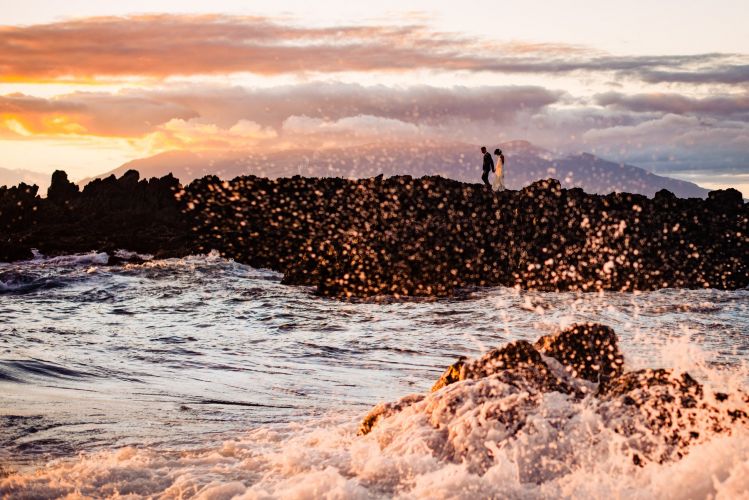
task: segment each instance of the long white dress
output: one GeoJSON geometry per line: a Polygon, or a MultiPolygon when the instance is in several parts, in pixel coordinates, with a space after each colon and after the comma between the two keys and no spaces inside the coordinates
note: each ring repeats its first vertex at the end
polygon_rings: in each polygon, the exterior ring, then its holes
{"type": "Polygon", "coordinates": [[[497,154],[495,164],[495,176],[493,182],[493,191],[502,191],[505,189],[504,182],[504,165],[502,161],[502,157],[497,154]]]}

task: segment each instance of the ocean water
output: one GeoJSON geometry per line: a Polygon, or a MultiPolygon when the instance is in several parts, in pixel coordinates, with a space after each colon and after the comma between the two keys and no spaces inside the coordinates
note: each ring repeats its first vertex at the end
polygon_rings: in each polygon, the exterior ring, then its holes
{"type": "Polygon", "coordinates": [[[540,293],[503,288],[473,290],[448,300],[342,302],[314,296],[311,289],[283,286],[278,273],[255,269],[211,255],[108,267],[106,254],[87,254],[0,265],[0,496],[35,498],[57,497],[150,496],[166,498],[382,498],[558,498],[562,497],[667,498],[749,498],[749,434],[740,424],[728,433],[702,439],[682,460],[636,467],[588,401],[572,401],[555,392],[545,397],[533,415],[535,430],[498,445],[489,437],[472,433],[480,413],[462,415],[461,427],[448,437],[436,435],[425,409],[405,412],[368,436],[356,436],[359,420],[377,403],[428,391],[441,372],[460,355],[474,356],[514,339],[532,340],[579,321],[597,321],[616,329],[628,368],[663,367],[686,371],[713,390],[745,391],[749,377],[749,291],[670,290],[633,294],[540,293]],[[491,460],[479,467],[468,457],[447,459],[435,451],[435,439],[492,449],[491,460]]]}

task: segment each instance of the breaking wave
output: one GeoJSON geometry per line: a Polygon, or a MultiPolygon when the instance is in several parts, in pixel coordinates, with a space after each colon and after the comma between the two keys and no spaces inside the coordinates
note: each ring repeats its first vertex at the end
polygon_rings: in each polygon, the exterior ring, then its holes
{"type": "MultiPolygon", "coordinates": [[[[59,497],[266,498],[604,498],[745,498],[749,489],[749,433],[745,424],[729,418],[748,382],[747,291],[664,290],[642,294],[552,294],[501,289],[472,291],[460,300],[389,303],[340,303],[315,297],[306,290],[282,286],[276,273],[248,268],[212,255],[102,267],[104,258],[96,254],[0,266],[0,280],[19,287],[29,276],[63,283],[4,295],[2,334],[5,350],[0,356],[0,446],[13,454],[0,457],[0,497],[37,498],[59,497]],[[693,440],[680,454],[663,442],[662,435],[635,419],[620,399],[602,400],[592,396],[596,384],[581,381],[586,397],[554,391],[539,393],[502,379],[463,380],[426,395],[439,373],[460,355],[473,357],[517,339],[531,340],[576,322],[593,320],[612,326],[619,335],[626,369],[672,368],[677,375],[685,371],[705,386],[705,401],[718,410],[725,432],[717,432],[710,412],[698,409],[686,429],[693,440]],[[411,393],[426,394],[379,423],[365,436],[356,435],[362,418],[378,402],[396,400],[411,393]],[[509,432],[496,417],[522,413],[524,425],[509,432]],[[623,434],[622,422],[634,424],[623,434]]],[[[645,390],[669,400],[655,386],[645,390]]]]}
{"type": "MultiPolygon", "coordinates": [[[[608,496],[627,498],[742,498],[749,489],[749,435],[742,430],[701,443],[680,461],[638,467],[620,447],[621,437],[606,428],[584,403],[575,406],[556,394],[544,399],[532,419],[534,430],[499,448],[482,436],[464,436],[475,440],[474,446],[492,451],[492,462],[480,473],[473,469],[470,459],[462,462],[443,461],[432,453],[436,431],[421,414],[404,414],[386,430],[357,438],[355,421],[335,417],[313,423],[260,428],[210,449],[176,452],[126,447],[115,451],[87,454],[76,460],[60,462],[33,473],[15,474],[0,480],[0,494],[37,498],[73,495],[98,497],[119,495],[210,498],[376,498],[381,497],[424,498],[480,497],[485,498],[600,498],[608,496]],[[566,420],[563,430],[553,428],[559,418],[566,420]],[[386,437],[396,429],[401,435],[386,437]]],[[[479,412],[470,418],[482,418],[479,412]]]]}

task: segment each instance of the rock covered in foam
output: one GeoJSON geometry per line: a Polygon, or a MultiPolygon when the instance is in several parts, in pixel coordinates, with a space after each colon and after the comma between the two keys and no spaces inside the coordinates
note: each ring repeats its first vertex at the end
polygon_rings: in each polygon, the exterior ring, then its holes
{"type": "Polygon", "coordinates": [[[360,425],[358,435],[367,435],[377,423],[382,419],[386,418],[399,412],[405,408],[424,399],[424,396],[419,394],[414,394],[403,397],[398,401],[390,403],[381,403],[377,405],[365,416],[360,425]]]}
{"type": "Polygon", "coordinates": [[[690,446],[705,441],[708,436],[723,433],[730,433],[736,422],[745,427],[749,422],[747,411],[749,404],[749,396],[742,393],[735,394],[715,393],[710,392],[686,372],[681,373],[664,369],[643,369],[626,373],[599,386],[598,395],[600,401],[599,412],[606,415],[612,427],[633,449],[637,448],[632,454],[633,463],[640,465],[647,461],[665,462],[682,458],[690,446]],[[649,440],[642,440],[642,434],[649,435],[649,440]]]}
{"type": "Polygon", "coordinates": [[[434,392],[448,385],[465,379],[465,372],[463,369],[466,363],[466,357],[460,357],[456,362],[449,366],[432,387],[431,392],[434,392]]]}
{"type": "Polygon", "coordinates": [[[625,372],[624,362],[614,330],[603,325],[589,323],[575,325],[555,334],[542,337],[534,344],[518,340],[473,360],[462,358],[448,368],[427,395],[410,395],[394,403],[379,404],[365,418],[358,432],[362,435],[374,433],[381,446],[387,447],[406,439],[420,422],[420,435],[438,459],[467,465],[479,474],[492,465],[496,449],[519,449],[518,464],[526,463],[530,481],[541,481],[562,473],[578,459],[576,441],[593,438],[603,448],[614,448],[630,458],[635,465],[678,460],[693,446],[717,434],[727,433],[738,426],[749,428],[749,418],[746,410],[749,399],[744,393],[713,393],[687,374],[660,369],[625,372]]]}
{"type": "Polygon", "coordinates": [[[546,391],[573,392],[565,380],[554,374],[541,354],[557,360],[571,376],[593,382],[606,381],[621,374],[624,361],[618,346],[618,338],[611,327],[594,323],[577,324],[557,333],[541,337],[532,345],[525,341],[516,341],[500,348],[493,349],[477,360],[469,361],[462,357],[445,371],[432,388],[432,392],[460,380],[483,378],[499,372],[514,372],[526,378],[533,380],[546,391]]]}

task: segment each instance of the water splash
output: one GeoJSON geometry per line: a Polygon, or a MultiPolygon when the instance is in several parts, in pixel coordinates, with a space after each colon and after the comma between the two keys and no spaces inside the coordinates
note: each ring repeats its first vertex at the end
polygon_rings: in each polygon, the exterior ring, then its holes
{"type": "Polygon", "coordinates": [[[502,289],[470,291],[460,300],[371,303],[346,303],[319,299],[304,289],[282,286],[278,274],[229,262],[215,255],[106,266],[79,258],[0,265],[0,273],[21,273],[61,282],[58,287],[3,294],[0,359],[15,380],[0,380],[1,464],[0,494],[33,496],[130,494],[147,496],[225,498],[233,495],[342,498],[488,496],[516,498],[603,496],[736,498],[748,489],[749,438],[743,429],[696,444],[681,461],[636,465],[588,402],[545,396],[533,417],[536,433],[497,449],[477,440],[492,453],[492,461],[481,471],[468,461],[444,460],[429,447],[435,432],[423,413],[405,414],[368,436],[356,437],[358,422],[373,404],[428,389],[444,368],[461,355],[472,356],[516,338],[530,340],[575,322],[595,320],[613,327],[619,335],[629,370],[648,366],[685,369],[712,389],[732,392],[747,385],[749,291],[667,290],[637,294],[552,294],[502,289]],[[560,418],[566,418],[566,440],[552,439],[551,430],[560,418]],[[30,373],[17,363],[55,368],[30,373]],[[570,465],[548,474],[549,464],[570,465]]]}

